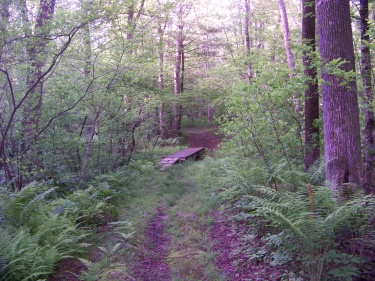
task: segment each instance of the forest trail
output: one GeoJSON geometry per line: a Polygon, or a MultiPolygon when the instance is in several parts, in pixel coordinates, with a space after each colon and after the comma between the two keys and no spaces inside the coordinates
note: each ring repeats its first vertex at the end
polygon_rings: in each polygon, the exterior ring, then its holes
{"type": "MultiPolygon", "coordinates": [[[[204,162],[190,162],[173,166],[162,172],[156,172],[154,179],[146,184],[140,195],[132,201],[130,205],[124,206],[120,220],[130,220],[134,226],[134,234],[130,239],[120,242],[121,246],[119,250],[110,257],[110,264],[101,270],[90,274],[96,277],[90,279],[78,278],[72,274],[51,278],[50,281],[60,280],[69,281],[87,280],[110,281],[211,281],[243,281],[247,280],[262,281],[276,280],[280,273],[276,270],[270,269],[262,263],[249,264],[242,252],[249,243],[260,243],[259,239],[252,242],[246,240],[246,246],[240,237],[246,233],[246,226],[240,223],[231,222],[227,213],[215,210],[200,187],[198,174],[204,162]]],[[[190,128],[183,130],[189,147],[201,146],[207,147],[212,157],[221,140],[220,136],[216,135],[217,128],[190,128]]],[[[101,245],[114,245],[120,241],[109,229],[107,234],[98,232],[97,239],[101,245]]],[[[69,266],[72,270],[73,266],[83,267],[73,261],[69,266]]],[[[97,260],[97,253],[94,253],[93,260],[97,260]]]]}
{"type": "Polygon", "coordinates": [[[170,243],[170,237],[166,234],[164,221],[169,217],[164,214],[165,210],[161,207],[156,210],[154,216],[149,223],[144,234],[144,241],[139,245],[136,256],[137,263],[133,265],[133,274],[132,278],[126,280],[166,280],[164,281],[170,280],[170,269],[166,261],[167,255],[167,247],[170,243]]]}
{"type": "MultiPolygon", "coordinates": [[[[201,242],[202,236],[206,236],[208,240],[210,235],[207,228],[200,223],[195,210],[195,205],[197,198],[197,191],[195,188],[195,183],[180,173],[173,175],[174,181],[179,186],[188,186],[188,189],[182,192],[171,206],[166,206],[165,202],[165,198],[158,198],[160,201],[158,208],[153,209],[147,224],[144,228],[143,239],[137,246],[133,255],[135,258],[132,263],[128,280],[147,281],[145,280],[159,281],[182,280],[207,280],[207,270],[217,270],[213,259],[209,262],[201,262],[206,254],[205,247],[201,242]]],[[[185,128],[183,134],[188,147],[205,147],[212,157],[222,139],[216,133],[218,128],[185,128]]],[[[218,272],[209,274],[215,276],[213,280],[227,280],[218,272]]],[[[170,177],[171,170],[166,170],[167,176],[170,177]]],[[[207,240],[206,243],[213,243],[207,240]]]]}
{"type": "MultiPolygon", "coordinates": [[[[277,280],[280,272],[275,269],[271,269],[262,263],[249,264],[246,258],[240,251],[246,247],[240,237],[240,233],[246,233],[246,225],[239,223],[235,225],[228,220],[228,214],[213,209],[209,206],[203,213],[201,209],[203,204],[199,202],[200,196],[196,181],[193,174],[196,170],[193,166],[200,163],[189,163],[172,167],[163,172],[174,183],[176,187],[186,189],[176,197],[176,200],[171,203],[165,204],[167,193],[159,198],[160,202],[158,206],[152,210],[148,223],[144,228],[143,239],[138,245],[134,255],[136,258],[131,267],[129,280],[146,281],[196,281],[201,280],[224,281],[240,281],[251,280],[258,281],[277,280]]],[[[211,158],[222,139],[216,134],[217,128],[189,128],[184,130],[184,134],[189,147],[201,146],[209,149],[211,158]]],[[[247,241],[247,246],[251,243],[261,243],[259,239],[252,241],[247,241]]]]}
{"type": "Polygon", "coordinates": [[[206,147],[210,152],[210,156],[212,157],[214,156],[214,152],[217,148],[221,141],[221,137],[220,136],[216,134],[218,130],[217,126],[212,128],[186,128],[184,129],[184,133],[186,141],[187,142],[189,147],[206,147]]]}

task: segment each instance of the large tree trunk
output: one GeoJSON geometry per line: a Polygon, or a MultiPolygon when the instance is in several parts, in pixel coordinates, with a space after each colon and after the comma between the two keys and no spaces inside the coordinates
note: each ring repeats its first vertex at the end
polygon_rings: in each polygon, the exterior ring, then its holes
{"type": "Polygon", "coordinates": [[[339,191],[338,198],[341,199],[343,188],[345,184],[356,185],[360,185],[361,169],[361,158],[359,113],[355,79],[346,80],[332,73],[332,66],[324,67],[329,63],[335,60],[339,59],[347,62],[340,66],[341,71],[348,72],[355,71],[355,64],[351,24],[349,0],[327,0],[325,1],[319,1],[317,7],[319,40],[320,52],[323,63],[322,72],[322,77],[324,81],[321,86],[323,106],[325,158],[326,164],[326,178],[332,189],[339,191]]]}
{"type": "Polygon", "coordinates": [[[252,68],[250,59],[251,43],[249,30],[250,14],[250,0],[244,0],[245,2],[245,33],[246,49],[247,69],[247,75],[249,84],[252,84],[252,68]]]}
{"type": "Polygon", "coordinates": [[[367,194],[374,191],[374,155],[375,151],[374,142],[374,122],[373,99],[373,92],[371,79],[372,75],[372,70],[370,49],[367,43],[371,40],[367,33],[369,28],[368,17],[369,19],[369,13],[368,0],[360,0],[361,35],[361,51],[362,59],[361,57],[362,65],[361,72],[364,90],[365,116],[365,145],[363,186],[367,194]]]}
{"type": "Polygon", "coordinates": [[[319,99],[317,77],[317,70],[313,65],[314,54],[316,50],[315,29],[315,0],[303,0],[302,3],[303,14],[302,19],[302,41],[306,48],[303,52],[303,57],[304,73],[307,79],[307,88],[305,91],[305,157],[304,155],[305,171],[306,171],[310,168],[312,164],[318,160],[320,156],[319,137],[319,129],[318,125],[314,124],[319,118],[319,99]]]}

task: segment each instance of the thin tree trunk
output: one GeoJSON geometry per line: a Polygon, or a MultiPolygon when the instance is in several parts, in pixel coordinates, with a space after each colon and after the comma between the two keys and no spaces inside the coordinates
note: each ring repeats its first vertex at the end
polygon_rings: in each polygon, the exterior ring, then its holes
{"type": "Polygon", "coordinates": [[[245,2],[245,32],[246,50],[247,70],[247,75],[249,84],[252,84],[252,69],[250,57],[251,46],[249,29],[250,15],[250,0],[244,0],[245,2]]]}
{"type": "MultiPolygon", "coordinates": [[[[35,146],[39,124],[42,112],[44,82],[42,69],[45,65],[48,56],[46,52],[48,41],[49,43],[48,37],[50,33],[50,23],[53,17],[56,0],[40,0],[40,3],[34,31],[29,42],[26,47],[27,54],[30,62],[30,66],[28,70],[26,85],[29,93],[24,103],[22,126],[22,140],[20,160],[22,166],[27,168],[30,175],[32,170],[43,169],[42,152],[40,146],[39,148],[35,146]]],[[[26,3],[25,3],[25,20],[27,20],[26,3]]],[[[18,177],[21,179],[22,175],[18,177]]]]}
{"type": "Polygon", "coordinates": [[[11,2],[11,0],[2,0],[1,7],[1,13],[0,32],[1,32],[0,37],[1,44],[0,51],[0,64],[3,64],[4,62],[5,45],[7,32],[7,28],[9,23],[10,15],[9,9],[11,2]]]}
{"type": "Polygon", "coordinates": [[[316,22],[315,11],[315,0],[303,0],[302,3],[303,14],[302,23],[302,41],[306,48],[303,52],[303,57],[304,73],[307,80],[307,88],[305,91],[305,153],[304,162],[306,171],[320,158],[319,134],[319,126],[315,124],[319,117],[319,99],[317,77],[317,70],[313,65],[314,54],[316,50],[315,29],[316,22]]]}
{"type": "Polygon", "coordinates": [[[85,77],[89,78],[91,74],[92,70],[91,63],[91,57],[92,53],[91,46],[91,42],[90,27],[88,22],[83,29],[84,35],[84,40],[85,54],[85,58],[84,73],[85,77]]]}
{"type": "MultiPolygon", "coordinates": [[[[127,28],[127,33],[126,37],[128,42],[132,41],[138,22],[144,7],[145,1],[146,0],[142,0],[139,8],[136,15],[135,19],[134,20],[135,6],[136,4],[134,0],[131,0],[131,2],[128,8],[127,28]]],[[[132,54],[132,50],[130,50],[130,54],[132,54]]]]}
{"type": "MultiPolygon", "coordinates": [[[[292,78],[294,75],[295,77],[295,64],[291,49],[290,42],[290,33],[287,14],[285,6],[284,0],[278,0],[278,4],[280,12],[281,19],[283,27],[284,41],[285,48],[287,60],[288,65],[290,69],[292,78]]],[[[301,114],[302,110],[300,103],[300,98],[301,94],[299,93],[295,93],[293,97],[294,105],[294,110],[297,117],[297,130],[298,136],[302,143],[302,118],[301,114]]]]}
{"type": "Polygon", "coordinates": [[[91,149],[92,142],[95,134],[95,128],[99,117],[101,112],[101,105],[95,115],[91,129],[89,138],[88,143],[86,147],[86,151],[84,157],[82,161],[82,165],[80,170],[80,174],[81,178],[83,178],[85,174],[85,170],[91,149]]]}
{"type": "Polygon", "coordinates": [[[360,0],[361,35],[361,53],[362,57],[361,59],[362,65],[361,72],[364,90],[365,116],[365,146],[364,165],[363,186],[367,194],[374,191],[374,164],[375,160],[374,155],[375,151],[374,140],[374,128],[375,130],[374,121],[373,98],[372,80],[371,82],[372,73],[371,56],[369,45],[365,44],[370,42],[370,37],[367,33],[369,29],[369,25],[368,21],[369,17],[369,7],[368,0],[360,0]]]}
{"type": "MultiPolygon", "coordinates": [[[[10,16],[9,7],[10,9],[11,0],[4,0],[1,4],[1,11],[0,34],[0,65],[6,65],[6,48],[7,30],[9,23],[10,16]]],[[[7,159],[6,154],[5,147],[1,146],[0,149],[0,170],[4,169],[5,175],[8,182],[12,178],[13,174],[9,165],[6,160],[7,159]]],[[[0,102],[4,98],[4,94],[8,92],[10,86],[9,83],[5,83],[2,87],[2,92],[0,96],[0,102]]],[[[0,118],[0,126],[2,138],[4,138],[3,130],[4,131],[2,124],[3,120],[2,115],[0,118]]],[[[10,93],[13,99],[15,94],[10,93]]],[[[1,177],[0,181],[2,181],[1,177]]]]}
{"type": "Polygon", "coordinates": [[[214,111],[214,109],[210,103],[207,106],[207,122],[209,123],[213,121],[214,111]]]}
{"type": "Polygon", "coordinates": [[[325,81],[321,84],[323,107],[325,159],[326,163],[326,178],[332,189],[339,192],[337,195],[339,200],[343,199],[344,186],[351,185],[357,186],[360,184],[361,170],[361,155],[360,132],[359,114],[356,83],[355,79],[347,80],[334,74],[329,70],[333,67],[326,69],[325,65],[329,63],[333,60],[340,59],[347,62],[340,66],[341,71],[350,72],[355,72],[355,63],[350,13],[350,5],[349,0],[327,0],[325,1],[320,1],[317,7],[319,42],[320,52],[323,63],[322,72],[322,79],[325,81]]]}
{"type": "Polygon", "coordinates": [[[295,68],[295,65],[291,49],[290,42],[290,33],[287,15],[284,1],[282,0],[278,0],[278,4],[280,12],[282,23],[283,24],[284,42],[286,52],[287,60],[289,67],[293,72],[295,68]]]}
{"type": "MultiPolygon", "coordinates": [[[[82,33],[84,49],[85,59],[85,63],[83,67],[83,73],[87,78],[90,76],[91,72],[91,61],[90,63],[92,53],[91,46],[91,42],[90,23],[88,22],[83,26],[82,31],[82,33]]],[[[90,18],[90,12],[87,0],[80,0],[80,7],[82,14],[84,14],[86,18],[90,18]]]]}
{"type": "Polygon", "coordinates": [[[180,130],[181,122],[181,104],[179,100],[178,102],[178,97],[181,93],[181,66],[182,62],[183,44],[183,25],[182,21],[183,9],[183,3],[180,3],[179,8],[179,21],[177,25],[176,44],[176,52],[174,68],[174,93],[175,99],[173,107],[173,114],[174,112],[173,121],[173,133],[175,136],[179,134],[180,130]]]}
{"type": "MultiPolygon", "coordinates": [[[[31,62],[31,68],[28,77],[27,85],[30,89],[37,79],[42,76],[42,69],[46,61],[46,57],[45,53],[48,40],[46,38],[49,34],[49,23],[53,17],[56,0],[40,0],[40,5],[35,28],[35,40],[26,48],[31,62]]],[[[42,79],[35,88],[33,88],[29,95],[28,99],[25,103],[24,118],[22,122],[24,141],[23,147],[25,149],[29,147],[35,136],[37,131],[42,109],[42,98],[44,81],[42,79]]]]}
{"type": "Polygon", "coordinates": [[[129,163],[133,154],[134,150],[136,146],[136,142],[135,135],[136,128],[140,127],[140,126],[142,122],[142,116],[143,106],[141,105],[138,112],[138,116],[137,121],[136,121],[132,124],[131,131],[131,143],[129,151],[128,151],[129,153],[127,161],[129,163]]]}
{"type": "MultiPolygon", "coordinates": [[[[159,62],[158,81],[158,87],[161,93],[163,92],[164,88],[164,33],[166,26],[167,21],[165,21],[163,28],[160,21],[159,23],[158,30],[159,41],[158,44],[158,56],[159,62]]],[[[164,117],[165,119],[165,105],[163,99],[162,99],[159,106],[159,134],[161,138],[165,138],[164,137],[166,133],[166,127],[164,117]]]]}

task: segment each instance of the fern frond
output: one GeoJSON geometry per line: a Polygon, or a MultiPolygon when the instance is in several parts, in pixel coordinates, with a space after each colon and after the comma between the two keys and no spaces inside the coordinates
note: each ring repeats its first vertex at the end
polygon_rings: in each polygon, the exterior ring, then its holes
{"type": "Polygon", "coordinates": [[[309,169],[307,172],[307,178],[306,183],[309,184],[313,185],[318,186],[323,184],[325,180],[325,169],[326,165],[324,159],[320,159],[320,161],[315,162],[309,169]]]}
{"type": "Polygon", "coordinates": [[[363,211],[365,206],[367,205],[374,204],[374,198],[370,196],[368,196],[363,198],[350,201],[339,207],[333,212],[326,217],[325,222],[326,224],[331,226],[332,230],[336,230],[336,226],[337,227],[341,224],[357,215],[362,211],[363,211]]]}
{"type": "Polygon", "coordinates": [[[295,223],[294,223],[280,212],[279,211],[269,207],[259,207],[259,208],[261,212],[264,211],[268,212],[270,216],[271,215],[274,216],[280,219],[297,235],[304,241],[307,241],[307,237],[295,223]]]}
{"type": "Polygon", "coordinates": [[[99,279],[100,277],[100,273],[102,269],[105,266],[101,263],[103,262],[92,262],[89,260],[81,258],[78,259],[84,264],[87,269],[81,272],[79,276],[79,280],[86,281],[95,281],[99,279]]]}

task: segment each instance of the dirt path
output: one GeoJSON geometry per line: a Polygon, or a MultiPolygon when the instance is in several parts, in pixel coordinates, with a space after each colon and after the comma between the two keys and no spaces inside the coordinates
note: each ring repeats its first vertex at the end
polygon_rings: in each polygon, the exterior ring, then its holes
{"type": "MultiPolygon", "coordinates": [[[[195,170],[187,167],[176,171],[164,173],[165,181],[159,186],[155,186],[152,182],[150,188],[155,188],[155,191],[150,190],[150,196],[156,191],[159,197],[153,197],[153,202],[159,201],[164,203],[153,205],[148,212],[152,217],[139,223],[142,225],[136,239],[135,247],[131,248],[125,259],[121,255],[116,258],[126,267],[126,271],[110,269],[108,274],[101,274],[100,281],[170,281],[178,280],[185,281],[208,280],[243,281],[247,280],[260,281],[269,281],[278,280],[281,272],[261,262],[249,262],[244,253],[246,249],[257,246],[256,243],[260,243],[260,239],[248,240],[245,245],[241,238],[248,229],[248,225],[229,221],[229,216],[224,212],[207,210],[206,216],[209,217],[212,212],[210,229],[207,222],[200,221],[194,210],[197,205],[198,191],[194,177],[195,170]],[[174,204],[166,204],[166,198],[176,191],[174,204]],[[164,188],[168,188],[163,192],[159,190],[164,188]]],[[[188,128],[183,131],[187,142],[190,147],[207,147],[212,157],[222,139],[216,133],[218,128],[188,128]]],[[[61,280],[68,281],[78,280],[72,273],[63,277],[58,275],[49,281],[61,280]]],[[[144,206],[139,206],[139,210],[145,210],[144,206]]],[[[76,268],[78,273],[82,266],[76,268]]]]}
{"type": "Polygon", "coordinates": [[[133,272],[130,280],[149,281],[166,281],[170,280],[170,270],[166,260],[168,253],[167,248],[170,244],[170,240],[165,231],[164,221],[168,218],[165,214],[163,208],[158,208],[155,215],[149,224],[145,232],[143,243],[138,247],[137,261],[133,267],[133,272]]]}
{"type": "MultiPolygon", "coordinates": [[[[170,210],[166,207],[159,207],[153,211],[155,214],[146,227],[143,236],[141,243],[137,247],[134,254],[134,262],[131,266],[130,275],[127,281],[133,280],[142,281],[170,281],[173,275],[180,280],[191,280],[190,277],[194,276],[200,280],[204,280],[203,268],[198,268],[200,263],[196,260],[200,252],[198,242],[192,241],[188,238],[192,232],[196,233],[197,231],[193,226],[195,218],[192,212],[186,213],[180,210],[172,220],[167,214],[170,210]],[[171,245],[171,239],[167,234],[165,225],[173,223],[177,224],[178,229],[173,230],[184,236],[179,239],[176,245],[171,245]],[[169,265],[173,268],[174,271],[172,275],[169,265]]],[[[189,147],[206,147],[210,152],[212,156],[221,140],[220,136],[216,135],[217,128],[188,128],[183,131],[189,147]]],[[[189,193],[186,198],[182,196],[181,200],[186,203],[189,193]]]]}
{"type": "Polygon", "coordinates": [[[205,147],[209,149],[211,155],[209,156],[214,156],[214,152],[217,148],[221,141],[221,137],[220,136],[216,134],[218,130],[219,129],[215,127],[213,128],[188,128],[184,129],[184,133],[186,136],[186,140],[190,148],[191,147],[205,147]]]}
{"type": "Polygon", "coordinates": [[[249,280],[256,281],[272,281],[280,279],[280,272],[277,268],[269,267],[269,265],[264,263],[255,261],[249,262],[241,249],[244,249],[254,247],[258,247],[262,240],[255,238],[247,243],[246,246],[240,238],[240,233],[246,233],[248,226],[242,223],[231,223],[227,215],[226,217],[225,212],[213,211],[214,224],[210,233],[210,237],[215,243],[214,250],[216,253],[216,258],[215,263],[217,267],[226,277],[226,281],[245,281],[249,280]]]}
{"type": "MultiPolygon", "coordinates": [[[[176,188],[185,188],[185,192],[179,195],[174,204],[170,205],[163,203],[150,209],[151,218],[141,223],[146,224],[139,236],[135,247],[131,249],[128,257],[125,262],[127,271],[121,274],[114,270],[110,270],[110,274],[106,278],[104,274],[100,280],[107,281],[121,280],[134,281],[212,280],[239,281],[251,280],[256,281],[270,281],[277,280],[280,275],[279,271],[271,268],[262,262],[250,262],[242,252],[249,247],[256,246],[260,239],[251,242],[245,245],[240,236],[246,233],[247,226],[231,222],[226,212],[212,211],[212,222],[210,230],[207,223],[200,224],[199,219],[193,211],[197,203],[197,189],[188,186],[195,186],[194,177],[185,168],[174,174],[164,174],[169,180],[163,184],[170,184],[176,188]]],[[[188,128],[183,131],[189,147],[205,147],[209,150],[212,158],[221,140],[220,136],[216,134],[218,128],[188,128]]],[[[71,281],[79,280],[71,274],[62,279],[50,279],[50,281],[59,280],[71,281]]],[[[162,201],[164,196],[168,196],[173,190],[160,194],[162,201]]],[[[117,259],[122,260],[121,255],[117,259]]]]}
{"type": "MultiPolygon", "coordinates": [[[[186,213],[181,211],[177,213],[178,220],[177,224],[178,230],[173,230],[183,236],[178,241],[176,245],[171,245],[170,239],[166,234],[164,224],[170,224],[172,218],[168,218],[165,214],[168,210],[159,209],[155,210],[156,215],[149,223],[144,234],[144,239],[138,247],[136,255],[136,260],[132,269],[131,280],[144,281],[148,280],[161,281],[171,281],[171,274],[180,280],[195,280],[190,278],[198,278],[197,280],[206,280],[204,272],[203,265],[197,260],[204,252],[199,246],[199,239],[203,237],[197,237],[197,231],[203,233],[207,230],[197,229],[193,226],[195,219],[193,213],[186,213]],[[169,257],[170,266],[173,268],[173,275],[166,261],[169,257]],[[170,252],[166,253],[168,247],[170,252]]],[[[243,274],[237,274],[236,268],[230,265],[234,260],[226,258],[230,256],[232,248],[225,247],[230,242],[231,247],[234,247],[233,239],[227,240],[228,229],[219,224],[215,224],[212,233],[216,233],[217,235],[212,234],[210,238],[216,243],[217,259],[212,262],[224,275],[230,278],[243,277],[243,274]]],[[[211,157],[213,157],[216,150],[221,141],[221,137],[216,134],[218,128],[184,128],[183,134],[189,147],[206,147],[209,151],[211,157]]],[[[180,199],[183,201],[189,201],[188,196],[180,199]]],[[[176,217],[172,220],[176,225],[176,217]]]]}

